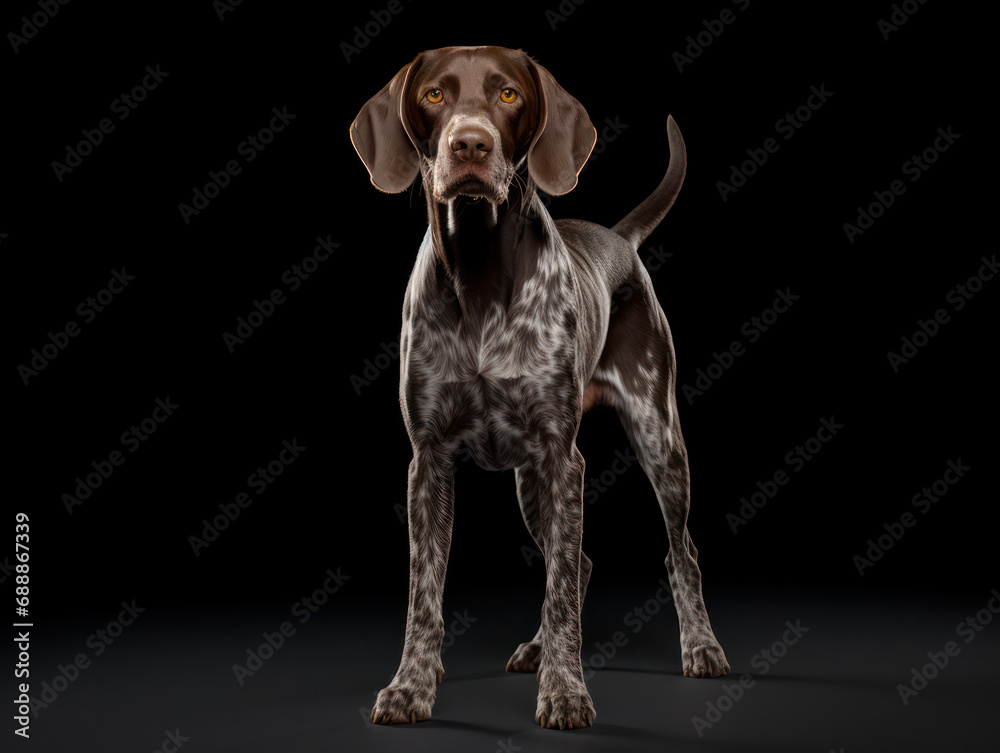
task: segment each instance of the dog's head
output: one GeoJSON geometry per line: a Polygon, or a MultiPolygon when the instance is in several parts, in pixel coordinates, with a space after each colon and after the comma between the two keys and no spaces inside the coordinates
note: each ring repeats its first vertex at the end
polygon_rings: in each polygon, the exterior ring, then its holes
{"type": "Polygon", "coordinates": [[[364,106],[350,128],[352,143],[369,172],[373,186],[383,191],[396,194],[410,186],[424,167],[424,182],[431,199],[444,203],[461,196],[482,197],[497,205],[506,201],[513,176],[526,165],[530,182],[548,194],[559,195],[571,191],[596,141],[596,131],[583,106],[557,83],[551,74],[522,51],[498,47],[450,47],[421,53],[364,106]]]}

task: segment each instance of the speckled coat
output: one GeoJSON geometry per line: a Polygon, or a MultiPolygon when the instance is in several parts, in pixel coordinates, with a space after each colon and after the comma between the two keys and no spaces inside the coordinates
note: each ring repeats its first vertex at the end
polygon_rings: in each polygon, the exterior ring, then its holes
{"type": "Polygon", "coordinates": [[[583,106],[560,87],[550,73],[521,51],[487,48],[447,48],[422,53],[365,105],[351,129],[352,140],[376,187],[386,191],[404,190],[419,175],[427,198],[429,226],[410,279],[402,311],[400,405],[413,450],[408,486],[410,590],[403,658],[392,682],[379,693],[371,719],[383,723],[427,720],[443,673],[440,648],[444,633],[442,598],[452,528],[454,455],[463,442],[481,468],[515,469],[517,496],[525,522],[546,560],[546,591],[538,634],[515,650],[506,669],[538,673],[537,723],[561,729],[592,725],[596,715],[582,674],[580,610],[592,563],[582,550],[584,460],[575,443],[583,411],[596,404],[613,405],[657,494],[671,544],[665,561],[679,619],[683,672],[695,678],[725,675],[730,667],[713,633],[703,600],[696,550],[686,527],[689,504],[688,462],[677,416],[675,362],[669,327],[636,249],[667,213],[683,182],[686,162],[682,137],[672,118],[666,122],[671,153],[668,171],[655,192],[612,229],[579,220],[553,221],[535,192],[536,186],[555,196],[572,189],[597,137],[583,106]],[[626,284],[635,293],[611,313],[612,294],[626,284]]]}

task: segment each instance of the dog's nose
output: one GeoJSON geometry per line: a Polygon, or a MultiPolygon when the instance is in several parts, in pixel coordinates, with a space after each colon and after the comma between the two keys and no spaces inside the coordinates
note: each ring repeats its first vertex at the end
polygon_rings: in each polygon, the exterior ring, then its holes
{"type": "Polygon", "coordinates": [[[494,138],[484,127],[471,126],[455,131],[450,138],[450,146],[456,157],[463,161],[477,161],[485,158],[494,147],[494,138]]]}

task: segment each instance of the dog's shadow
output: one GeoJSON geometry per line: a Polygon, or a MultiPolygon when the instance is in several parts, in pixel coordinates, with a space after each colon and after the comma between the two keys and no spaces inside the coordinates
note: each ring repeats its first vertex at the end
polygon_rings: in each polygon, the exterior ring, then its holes
{"type": "Polygon", "coordinates": [[[600,669],[593,668],[589,668],[589,671],[598,674],[611,674],[619,672],[649,674],[660,676],[684,677],[682,671],[675,669],[658,669],[647,667],[629,667],[615,666],[613,667],[604,667],[600,669]]]}
{"type": "MultiPolygon", "coordinates": [[[[808,675],[794,675],[769,672],[765,674],[749,674],[755,684],[759,682],[797,683],[819,685],[850,687],[883,687],[885,683],[875,678],[861,677],[847,677],[808,675]]],[[[611,674],[619,672],[645,674],[686,679],[681,670],[673,669],[659,669],[644,667],[617,666],[591,670],[599,674],[611,674]]],[[[720,682],[731,682],[742,677],[743,673],[733,669],[730,674],[715,678],[700,678],[699,682],[709,681],[720,682]]]]}
{"type": "Polygon", "coordinates": [[[398,725],[413,728],[436,729],[458,730],[487,733],[504,737],[512,736],[521,732],[521,730],[500,731],[494,727],[483,724],[469,722],[452,719],[431,717],[431,719],[421,722],[417,725],[398,725]]]}
{"type": "Polygon", "coordinates": [[[444,677],[443,684],[450,684],[458,682],[465,682],[488,679],[493,679],[510,675],[522,674],[535,676],[529,673],[509,673],[504,671],[501,666],[501,669],[486,669],[474,672],[458,673],[454,676],[446,673],[444,677]]]}

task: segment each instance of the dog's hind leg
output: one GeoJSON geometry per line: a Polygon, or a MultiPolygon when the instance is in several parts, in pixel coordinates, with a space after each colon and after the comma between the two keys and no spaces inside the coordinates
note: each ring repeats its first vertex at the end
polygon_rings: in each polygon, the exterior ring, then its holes
{"type": "Polygon", "coordinates": [[[692,677],[715,677],[728,674],[730,668],[723,651],[713,632],[703,598],[698,554],[687,528],[690,499],[688,458],[677,415],[674,354],[669,328],[644,270],[640,266],[633,288],[637,292],[612,319],[604,352],[593,377],[605,402],[615,407],[642,467],[654,486],[668,534],[669,550],[665,563],[679,621],[683,674],[692,677]]]}

